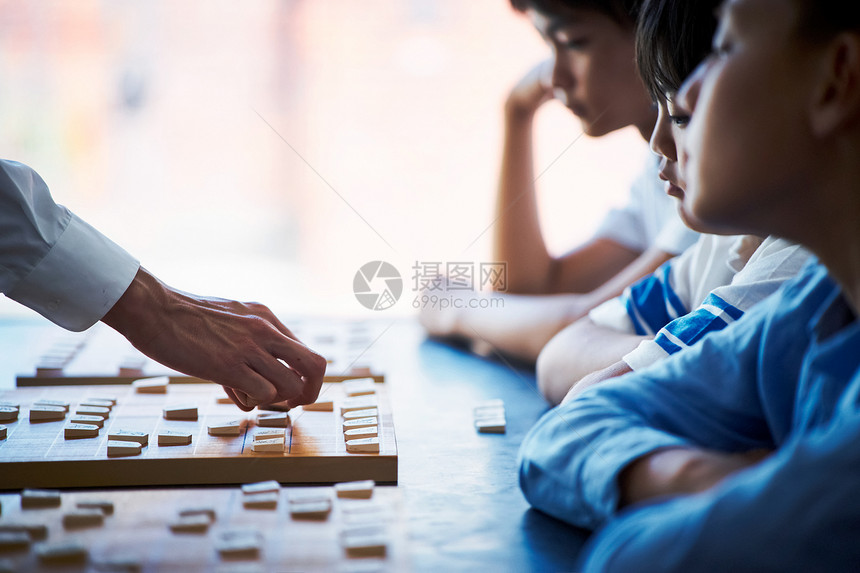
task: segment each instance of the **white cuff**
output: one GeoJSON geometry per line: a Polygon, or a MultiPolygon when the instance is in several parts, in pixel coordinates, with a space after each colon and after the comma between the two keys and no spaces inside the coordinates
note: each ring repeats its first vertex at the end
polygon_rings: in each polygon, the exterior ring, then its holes
{"type": "Polygon", "coordinates": [[[58,240],[41,262],[7,294],[8,297],[36,311],[55,323],[69,330],[80,331],[87,329],[100,319],[109,311],[130,285],[140,266],[138,261],[123,249],[77,216],[72,215],[72,219],[58,240]]]}
{"type": "Polygon", "coordinates": [[[645,340],[640,343],[638,347],[621,358],[632,370],[637,371],[648,367],[668,357],[670,355],[653,340],[645,340]]]}

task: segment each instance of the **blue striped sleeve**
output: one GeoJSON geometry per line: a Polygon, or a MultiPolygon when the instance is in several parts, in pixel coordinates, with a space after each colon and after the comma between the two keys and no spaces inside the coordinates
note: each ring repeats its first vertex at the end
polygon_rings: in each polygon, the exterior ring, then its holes
{"type": "Polygon", "coordinates": [[[627,289],[622,296],[623,302],[628,315],[634,326],[636,334],[643,335],[653,335],[679,316],[682,316],[688,312],[672,286],[670,277],[671,273],[671,260],[663,265],[655,272],[637,282],[627,289]]]}
{"type": "Polygon", "coordinates": [[[709,333],[721,330],[744,315],[742,311],[711,292],[699,308],[688,314],[672,321],[659,331],[655,338],[655,342],[670,355],[696,343],[709,333]]]}

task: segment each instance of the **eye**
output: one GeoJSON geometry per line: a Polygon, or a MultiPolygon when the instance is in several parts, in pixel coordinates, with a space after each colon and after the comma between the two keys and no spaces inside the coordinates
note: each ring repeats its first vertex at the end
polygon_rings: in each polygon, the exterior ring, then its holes
{"type": "Polygon", "coordinates": [[[572,50],[577,51],[585,49],[587,47],[588,43],[587,39],[583,38],[575,38],[567,41],[563,43],[564,48],[568,50],[572,50]]]}
{"type": "Polygon", "coordinates": [[[679,127],[685,127],[689,124],[690,120],[690,115],[669,115],[669,118],[672,124],[679,127]]]}

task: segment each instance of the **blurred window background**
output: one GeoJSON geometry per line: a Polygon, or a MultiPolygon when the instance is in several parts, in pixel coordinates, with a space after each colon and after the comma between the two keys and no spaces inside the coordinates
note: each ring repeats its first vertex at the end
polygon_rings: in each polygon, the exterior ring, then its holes
{"type": "MultiPolygon", "coordinates": [[[[412,313],[410,271],[416,261],[489,261],[502,130],[502,105],[510,86],[549,51],[526,18],[512,11],[507,0],[328,0],[98,0],[3,2],[0,8],[0,156],[29,164],[43,176],[57,199],[131,252],[163,280],[186,291],[264,302],[284,314],[375,315],[356,302],[352,292],[353,274],[368,260],[389,260],[404,277],[404,295],[389,313],[412,313]]],[[[541,209],[549,248],[559,254],[589,236],[608,207],[624,202],[628,185],[649,153],[637,133],[630,129],[596,140],[580,136],[579,122],[554,102],[540,112],[536,126],[536,169],[541,209]]],[[[28,311],[3,298],[0,316],[29,315],[28,311]]]]}

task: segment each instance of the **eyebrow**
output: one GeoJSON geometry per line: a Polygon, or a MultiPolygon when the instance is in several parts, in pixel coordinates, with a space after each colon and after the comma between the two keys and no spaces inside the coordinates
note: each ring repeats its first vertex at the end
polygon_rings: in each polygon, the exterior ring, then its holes
{"type": "Polygon", "coordinates": [[[547,36],[552,37],[558,30],[567,26],[580,24],[582,19],[575,16],[567,16],[563,18],[558,17],[553,18],[547,28],[547,36]]]}

